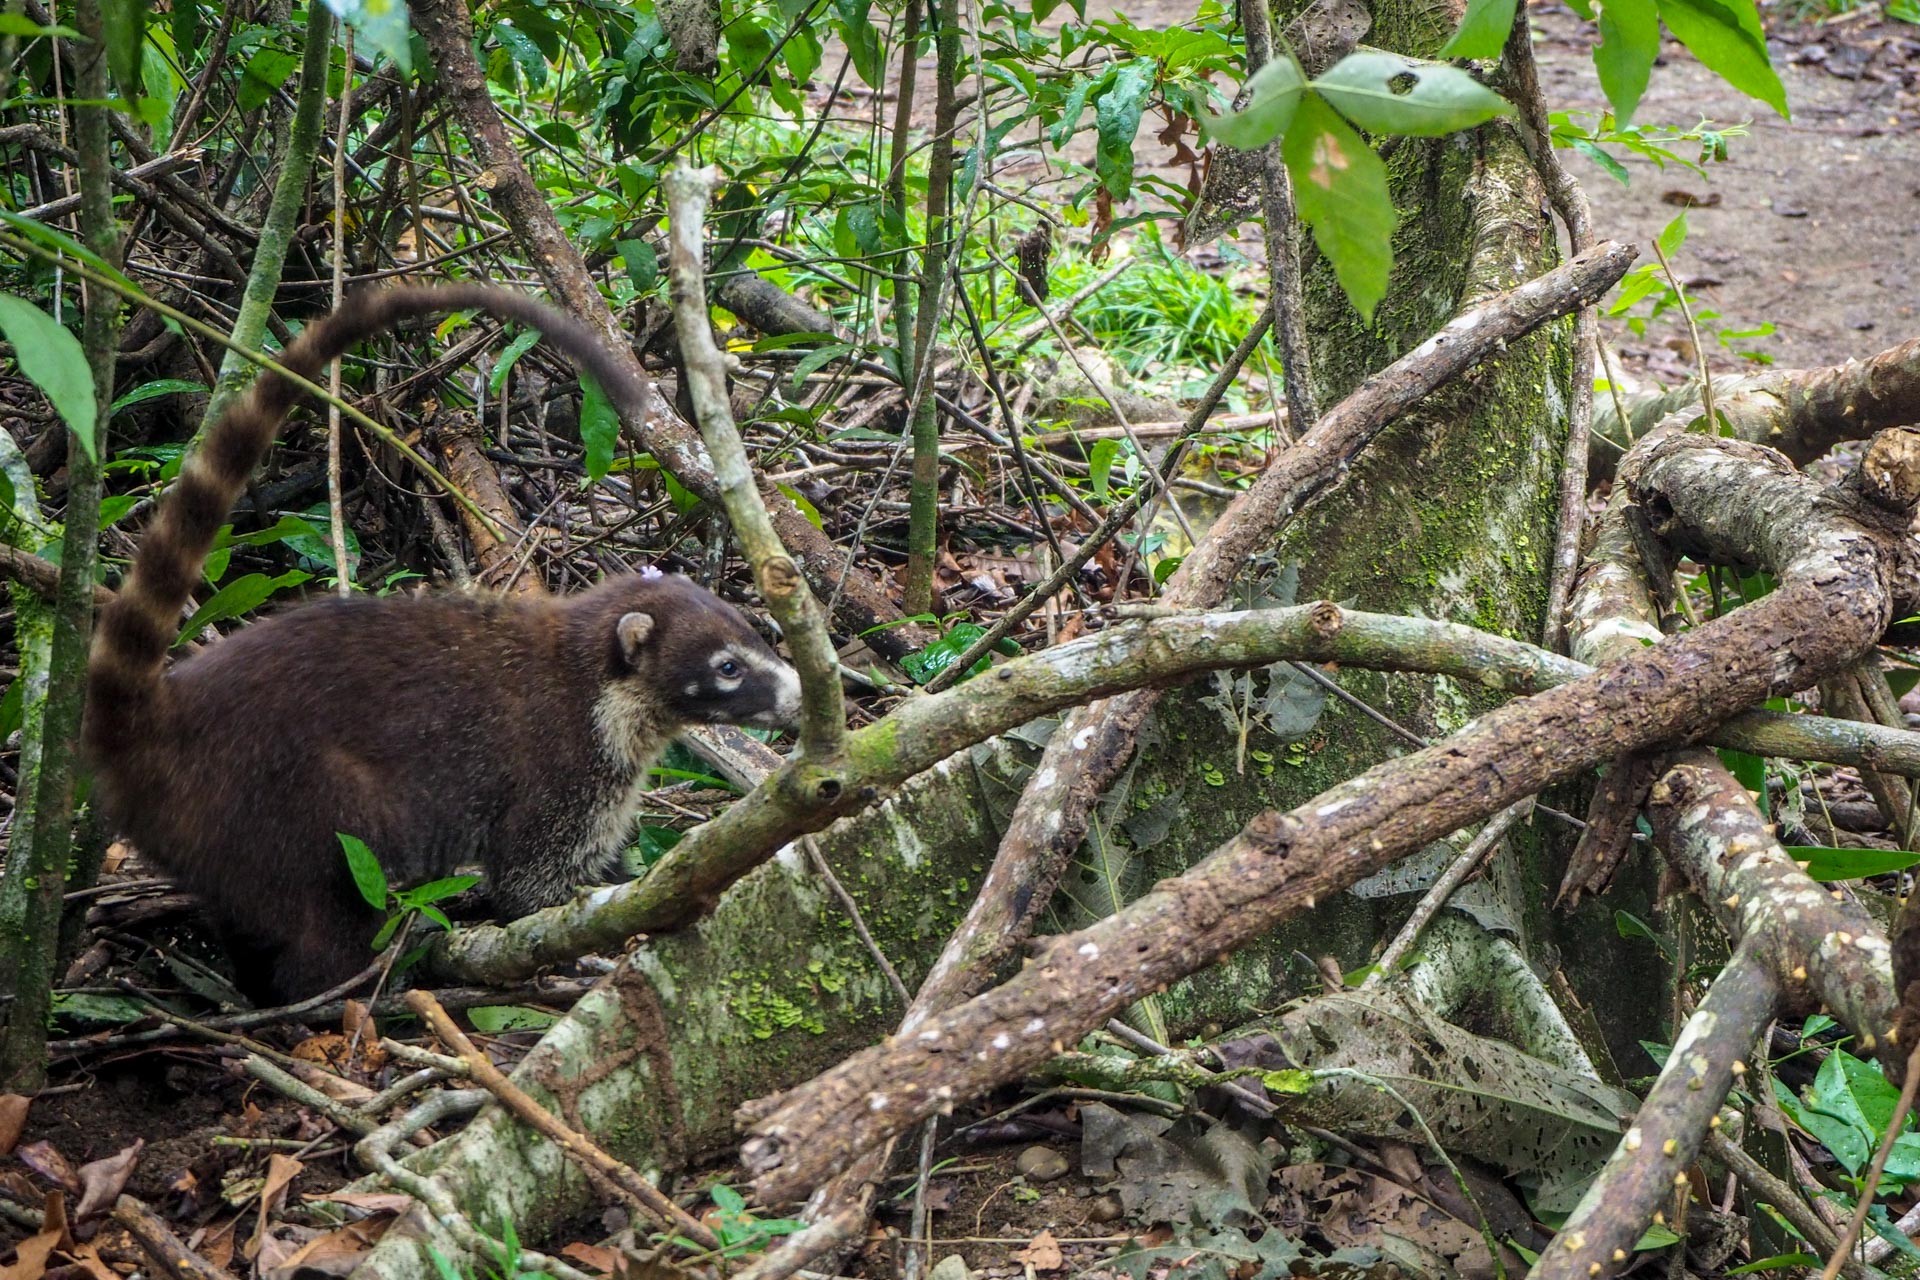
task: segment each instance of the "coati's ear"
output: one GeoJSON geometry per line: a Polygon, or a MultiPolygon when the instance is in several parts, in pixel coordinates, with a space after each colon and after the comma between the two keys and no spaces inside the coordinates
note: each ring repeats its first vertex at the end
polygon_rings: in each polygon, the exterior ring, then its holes
{"type": "Polygon", "coordinates": [[[622,615],[616,625],[616,633],[624,657],[629,665],[637,665],[641,648],[653,632],[655,625],[654,617],[647,613],[635,611],[622,615]]]}

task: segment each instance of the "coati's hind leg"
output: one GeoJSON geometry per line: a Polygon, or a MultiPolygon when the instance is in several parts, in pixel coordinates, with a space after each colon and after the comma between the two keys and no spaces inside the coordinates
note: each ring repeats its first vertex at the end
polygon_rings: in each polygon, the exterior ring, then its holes
{"type": "Polygon", "coordinates": [[[299,908],[284,936],[263,939],[231,928],[223,936],[236,970],[236,985],[258,1007],[269,1007],[294,1002],[338,986],[369,968],[377,957],[370,944],[380,927],[381,917],[356,898],[326,893],[299,908]]]}

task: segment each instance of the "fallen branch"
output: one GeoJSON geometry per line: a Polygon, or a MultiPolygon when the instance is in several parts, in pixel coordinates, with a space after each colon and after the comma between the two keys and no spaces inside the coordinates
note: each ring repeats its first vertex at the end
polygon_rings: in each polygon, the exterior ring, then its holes
{"type": "Polygon", "coordinates": [[[1114,1012],[1201,967],[1414,849],[1628,749],[1686,738],[1773,694],[1792,691],[1852,661],[1876,642],[1894,612],[1883,559],[1897,559],[1893,539],[1831,509],[1830,495],[1771,455],[1710,437],[1683,435],[1649,442],[1630,478],[1642,502],[1659,497],[1705,545],[1739,545],[1771,567],[1780,583],[1773,595],[1556,689],[1495,709],[1442,743],[1374,767],[1286,814],[1265,813],[1199,865],[1088,929],[1055,939],[1017,978],[902,1035],[864,1051],[784,1097],[777,1111],[755,1123],[742,1155],[763,1201],[781,1203],[816,1185],[858,1153],[927,1116],[1023,1074],[1114,1012]]]}
{"type": "MultiPolygon", "coordinates": [[[[1838,442],[1865,438],[1889,427],[1920,422],[1920,339],[1914,339],[1865,359],[1808,370],[1776,370],[1735,379],[1715,379],[1715,409],[1735,438],[1773,447],[1801,465],[1823,456],[1838,442]]],[[[1617,412],[1605,411],[1595,415],[1595,439],[1589,462],[1592,482],[1610,478],[1623,451],[1677,414],[1685,420],[1699,417],[1700,385],[1691,379],[1666,392],[1638,398],[1628,410],[1629,420],[1623,425],[1617,412]]]]}
{"type": "Polygon", "coordinates": [[[1745,1072],[1744,1057],[1775,1011],[1781,990],[1763,945],[1750,941],[1738,947],[1674,1042],[1661,1073],[1624,1138],[1531,1273],[1532,1280],[1580,1280],[1613,1274],[1630,1260],[1652,1212],[1644,1206],[1671,1202],[1676,1192],[1690,1194],[1686,1172],[1732,1084],[1745,1072]]]}

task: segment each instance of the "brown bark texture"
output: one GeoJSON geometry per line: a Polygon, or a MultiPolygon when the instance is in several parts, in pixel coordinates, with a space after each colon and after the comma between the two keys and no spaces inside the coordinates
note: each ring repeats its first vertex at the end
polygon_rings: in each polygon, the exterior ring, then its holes
{"type": "Polygon", "coordinates": [[[1203,863],[1091,928],[1053,940],[1021,976],[859,1056],[786,1095],[779,1109],[755,1124],[743,1154],[763,1198],[780,1203],[812,1188],[862,1150],[923,1117],[1022,1074],[1126,1005],[1210,962],[1284,919],[1415,848],[1626,750],[1695,738],[1719,721],[1773,694],[1789,692],[1849,663],[1876,642],[1893,614],[1889,566],[1901,559],[1900,539],[1872,512],[1833,510],[1830,496],[1771,451],[1703,436],[1671,433],[1646,441],[1622,471],[1638,502],[1656,513],[1664,532],[1708,548],[1761,559],[1778,576],[1778,590],[1754,604],[1640,651],[1573,683],[1494,710],[1443,743],[1375,767],[1286,814],[1265,813],[1203,863]]]}

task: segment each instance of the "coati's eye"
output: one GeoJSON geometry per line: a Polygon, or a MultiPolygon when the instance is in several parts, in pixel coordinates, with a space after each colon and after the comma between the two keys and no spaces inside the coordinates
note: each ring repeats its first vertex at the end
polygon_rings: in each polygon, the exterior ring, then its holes
{"type": "Polygon", "coordinates": [[[738,663],[732,659],[726,659],[716,668],[723,677],[731,678],[739,674],[741,669],[738,663]]]}

